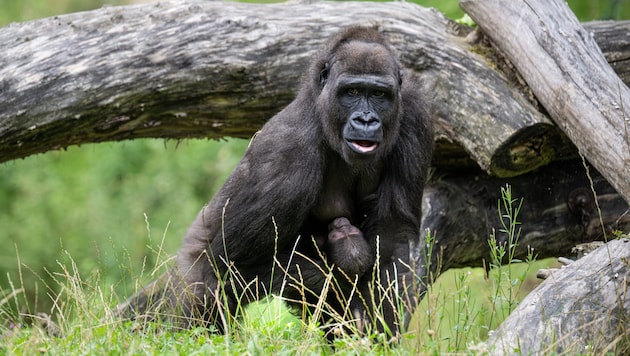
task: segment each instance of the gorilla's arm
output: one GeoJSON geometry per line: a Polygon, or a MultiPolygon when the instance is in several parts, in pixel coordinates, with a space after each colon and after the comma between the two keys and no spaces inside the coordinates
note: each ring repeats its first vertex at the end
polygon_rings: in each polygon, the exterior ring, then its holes
{"type": "Polygon", "coordinates": [[[185,274],[208,246],[215,263],[220,267],[227,261],[233,261],[236,267],[251,266],[272,261],[275,250],[285,250],[293,244],[302,224],[313,205],[321,186],[322,160],[319,153],[318,127],[312,119],[291,115],[299,112],[296,107],[299,103],[294,102],[273,118],[268,123],[253,139],[242,160],[221,189],[212,200],[200,213],[188,231],[179,258],[180,271],[185,274]]]}

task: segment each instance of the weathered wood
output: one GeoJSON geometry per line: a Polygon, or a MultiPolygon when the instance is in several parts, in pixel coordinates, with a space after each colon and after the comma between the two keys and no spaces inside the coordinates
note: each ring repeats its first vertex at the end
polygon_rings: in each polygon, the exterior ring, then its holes
{"type": "Polygon", "coordinates": [[[11,25],[0,31],[0,162],[75,144],[146,137],[180,138],[199,137],[217,138],[225,136],[248,137],[292,99],[302,69],[323,40],[343,26],[357,22],[379,25],[397,48],[405,65],[419,72],[435,104],[438,137],[435,166],[465,167],[471,165],[470,156],[487,172],[501,176],[512,176],[534,169],[566,155],[567,144],[549,119],[537,111],[485,55],[487,49],[464,40],[470,29],[454,24],[435,11],[406,3],[369,4],[345,2],[333,3],[259,5],[215,2],[176,1],[145,5],[114,7],[11,25]]]}
{"type": "Polygon", "coordinates": [[[488,341],[491,355],[515,354],[524,355],[569,354],[628,354],[630,348],[630,239],[621,239],[611,241],[594,251],[564,268],[553,271],[551,276],[529,294],[492,335],[488,341]]]}
{"type": "MultiPolygon", "coordinates": [[[[513,197],[524,200],[518,217],[521,233],[515,257],[524,260],[530,247],[539,258],[573,255],[571,249],[580,243],[611,238],[613,231],[630,231],[630,208],[624,200],[597,171],[590,168],[591,181],[581,160],[553,164],[534,172],[511,178],[495,178],[481,173],[451,176],[438,174],[425,189],[423,200],[423,210],[422,229],[432,231],[437,239],[432,267],[440,266],[441,270],[459,267],[488,265],[490,254],[488,239],[494,229],[498,243],[507,243],[507,235],[500,232],[501,224],[499,218],[498,205],[501,198],[501,188],[510,185],[513,197]]],[[[418,275],[425,276],[426,253],[422,240],[414,249],[413,261],[418,261],[418,275]]]]}
{"type": "Polygon", "coordinates": [[[630,85],[630,21],[617,22],[611,21],[592,21],[594,22],[583,23],[584,28],[593,35],[593,37],[602,51],[606,59],[609,64],[626,85],[630,85]]]}
{"type": "Polygon", "coordinates": [[[620,79],[608,64],[593,38],[580,24],[563,0],[535,0],[513,1],[487,0],[474,1],[464,0],[460,5],[506,55],[527,83],[530,88],[558,125],[584,155],[608,180],[625,199],[630,203],[630,101],[630,90],[620,79]]]}

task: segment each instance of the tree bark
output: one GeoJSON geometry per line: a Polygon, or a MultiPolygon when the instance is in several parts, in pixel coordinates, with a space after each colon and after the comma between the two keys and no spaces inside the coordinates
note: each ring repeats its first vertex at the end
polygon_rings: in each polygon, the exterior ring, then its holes
{"type": "Polygon", "coordinates": [[[564,268],[557,270],[525,298],[521,303],[489,338],[488,343],[492,355],[515,354],[531,355],[538,354],[627,354],[630,350],[630,239],[622,239],[611,241],[564,268]]]}
{"type": "Polygon", "coordinates": [[[594,39],[580,24],[564,0],[535,0],[513,1],[487,0],[475,1],[466,0],[461,2],[461,6],[476,22],[510,60],[553,119],[590,162],[599,170],[625,199],[630,203],[630,90],[620,79],[608,64],[594,39]]]}
{"type": "Polygon", "coordinates": [[[617,23],[612,21],[592,21],[594,22],[583,23],[584,28],[593,35],[594,38],[609,64],[626,85],[630,85],[630,65],[628,65],[630,61],[630,40],[627,38],[630,31],[630,21],[625,21],[621,23],[617,23]]]}
{"type": "MultiPolygon", "coordinates": [[[[11,25],[0,30],[0,162],[77,144],[145,137],[181,138],[198,137],[218,138],[226,136],[249,137],[269,118],[292,99],[303,68],[322,41],[345,24],[357,23],[378,25],[398,48],[404,65],[421,73],[421,78],[434,104],[438,135],[434,165],[440,167],[470,167],[476,164],[489,173],[499,176],[514,176],[575,154],[575,150],[549,119],[536,108],[536,101],[521,84],[520,91],[510,77],[497,70],[492,48],[465,39],[471,29],[452,23],[436,11],[405,3],[370,4],[356,3],[330,3],[261,5],[214,2],[178,1],[144,5],[114,7],[11,25]]],[[[610,24],[607,28],[595,27],[594,31],[620,34],[604,37],[608,42],[623,43],[629,23],[610,24]]],[[[628,58],[629,48],[612,45],[617,58],[628,58]]]]}

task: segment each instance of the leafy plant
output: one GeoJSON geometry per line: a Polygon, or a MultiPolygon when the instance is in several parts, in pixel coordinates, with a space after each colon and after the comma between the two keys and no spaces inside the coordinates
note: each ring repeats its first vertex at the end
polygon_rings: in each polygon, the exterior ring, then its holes
{"type": "MultiPolygon", "coordinates": [[[[499,231],[501,238],[497,238],[497,233],[493,231],[488,242],[490,247],[491,257],[489,276],[494,288],[491,303],[492,307],[488,327],[492,327],[497,320],[504,320],[514,309],[518,303],[517,295],[530,269],[526,269],[519,274],[514,273],[513,265],[522,261],[515,258],[516,251],[521,233],[520,222],[517,218],[524,200],[513,198],[511,186],[501,187],[501,199],[498,205],[499,220],[501,224],[499,231]]],[[[528,268],[535,259],[532,249],[528,249],[526,261],[528,268]]]]}

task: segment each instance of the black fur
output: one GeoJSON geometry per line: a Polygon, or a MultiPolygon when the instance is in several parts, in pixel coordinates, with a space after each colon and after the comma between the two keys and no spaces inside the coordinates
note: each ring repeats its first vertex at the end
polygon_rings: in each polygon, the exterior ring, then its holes
{"type": "MultiPolygon", "coordinates": [[[[396,299],[411,310],[416,304],[412,291],[413,275],[409,268],[409,240],[419,239],[421,198],[432,151],[433,133],[425,102],[413,77],[403,71],[391,46],[376,29],[352,26],[331,38],[319,52],[305,77],[295,100],[270,120],[254,138],[240,163],[217,194],[200,213],[185,236],[174,270],[119,308],[122,312],[133,317],[153,312],[172,313],[182,324],[205,323],[223,329],[238,307],[271,293],[282,294],[291,304],[312,307],[324,297],[332,312],[372,324],[379,330],[397,334],[403,323],[391,301],[396,299]],[[328,294],[323,293],[328,266],[333,266],[335,281],[328,294]],[[351,315],[344,313],[346,301],[351,295],[355,297],[349,301],[351,315]],[[385,317],[377,321],[375,309],[385,317]],[[358,291],[351,292],[355,278],[358,291]],[[399,290],[391,289],[395,279],[399,290]]],[[[330,314],[323,314],[324,323],[330,314]]]]}

